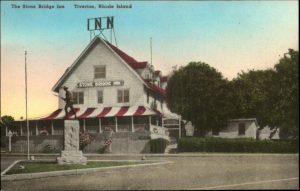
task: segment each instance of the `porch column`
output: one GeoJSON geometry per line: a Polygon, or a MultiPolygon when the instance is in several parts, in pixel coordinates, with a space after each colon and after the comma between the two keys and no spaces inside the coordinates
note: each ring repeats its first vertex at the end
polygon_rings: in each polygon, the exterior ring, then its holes
{"type": "Polygon", "coordinates": [[[118,131],[117,118],[118,117],[115,117],[115,129],[117,133],[118,131]]]}
{"type": "Polygon", "coordinates": [[[101,118],[99,118],[99,133],[102,133],[101,122],[101,118]]]}
{"type": "Polygon", "coordinates": [[[5,135],[8,136],[8,128],[9,127],[5,126],[5,135]]]}
{"type": "Polygon", "coordinates": [[[131,127],[131,131],[134,132],[134,119],[132,115],[131,117],[131,125],[132,123],[131,127]]]}
{"type": "Polygon", "coordinates": [[[177,120],[179,120],[179,140],[181,137],[181,117],[177,120]]]}
{"type": "Polygon", "coordinates": [[[35,132],[36,130],[36,135],[38,135],[38,127],[37,122],[36,120],[35,132]]]}
{"type": "Polygon", "coordinates": [[[84,133],[86,131],[85,120],[84,118],[83,120],[83,127],[84,133]]]}
{"type": "Polygon", "coordinates": [[[149,129],[151,125],[151,115],[149,115],[149,129]]]}
{"type": "Polygon", "coordinates": [[[20,136],[24,136],[23,135],[22,122],[21,123],[20,121],[20,136]]]}
{"type": "Polygon", "coordinates": [[[51,135],[54,135],[54,132],[53,121],[51,121],[51,135]]]}

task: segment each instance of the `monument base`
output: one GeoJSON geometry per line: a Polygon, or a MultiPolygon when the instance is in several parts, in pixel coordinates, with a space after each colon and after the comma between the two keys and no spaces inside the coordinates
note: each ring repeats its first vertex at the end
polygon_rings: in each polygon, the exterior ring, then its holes
{"type": "Polygon", "coordinates": [[[82,152],[79,148],[79,121],[75,120],[65,120],[64,123],[64,149],[61,153],[61,156],[57,158],[57,160],[58,164],[62,165],[63,164],[86,164],[87,162],[87,158],[83,156],[82,152]]]}
{"type": "Polygon", "coordinates": [[[82,155],[82,151],[67,151],[65,150],[61,152],[61,157],[58,157],[57,160],[58,164],[84,164],[84,166],[87,162],[87,158],[82,155]]]}

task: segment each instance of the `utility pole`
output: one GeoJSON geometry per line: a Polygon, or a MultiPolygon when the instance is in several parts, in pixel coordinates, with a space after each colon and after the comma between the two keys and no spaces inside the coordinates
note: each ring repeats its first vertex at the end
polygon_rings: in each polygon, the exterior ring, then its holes
{"type": "Polygon", "coordinates": [[[152,67],[152,37],[150,37],[150,63],[152,67]]]}
{"type": "Polygon", "coordinates": [[[2,100],[1,97],[2,91],[1,87],[2,81],[2,74],[1,76],[2,72],[1,63],[0,61],[0,124],[2,124],[2,117],[1,108],[2,108],[1,104],[2,100]]]}
{"type": "Polygon", "coordinates": [[[27,51],[25,51],[25,102],[26,114],[26,118],[27,134],[27,156],[28,160],[30,160],[29,151],[30,151],[29,148],[29,126],[28,115],[27,100],[27,51]]]}

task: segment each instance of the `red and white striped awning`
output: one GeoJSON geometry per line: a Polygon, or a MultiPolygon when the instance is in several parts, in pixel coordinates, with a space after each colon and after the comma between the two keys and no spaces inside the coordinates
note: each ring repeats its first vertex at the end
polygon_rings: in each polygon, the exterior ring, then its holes
{"type": "MultiPolygon", "coordinates": [[[[149,108],[142,106],[136,106],[128,107],[130,106],[126,106],[122,107],[107,107],[87,108],[74,108],[76,113],[77,118],[81,119],[90,118],[96,118],[111,117],[132,116],[153,115],[159,115],[161,114],[155,111],[154,111],[149,108]]],[[[52,113],[51,114],[41,118],[38,120],[48,120],[61,119],[65,118],[65,113],[64,109],[58,109],[52,113]]],[[[74,119],[75,115],[71,112],[69,111],[66,118],[69,119],[74,119]]]]}

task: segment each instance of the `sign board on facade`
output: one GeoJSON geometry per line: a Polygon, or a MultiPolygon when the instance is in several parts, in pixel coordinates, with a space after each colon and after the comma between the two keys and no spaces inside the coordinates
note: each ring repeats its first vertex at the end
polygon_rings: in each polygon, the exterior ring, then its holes
{"type": "Polygon", "coordinates": [[[81,82],[77,83],[77,87],[80,88],[98,87],[117,86],[121,86],[124,85],[124,81],[120,80],[115,80],[117,81],[97,81],[85,82],[81,82]]]}
{"type": "Polygon", "coordinates": [[[165,139],[169,141],[170,141],[169,133],[167,129],[168,128],[165,128],[153,125],[150,125],[151,140],[152,139],[156,139],[160,138],[165,139]]]}

